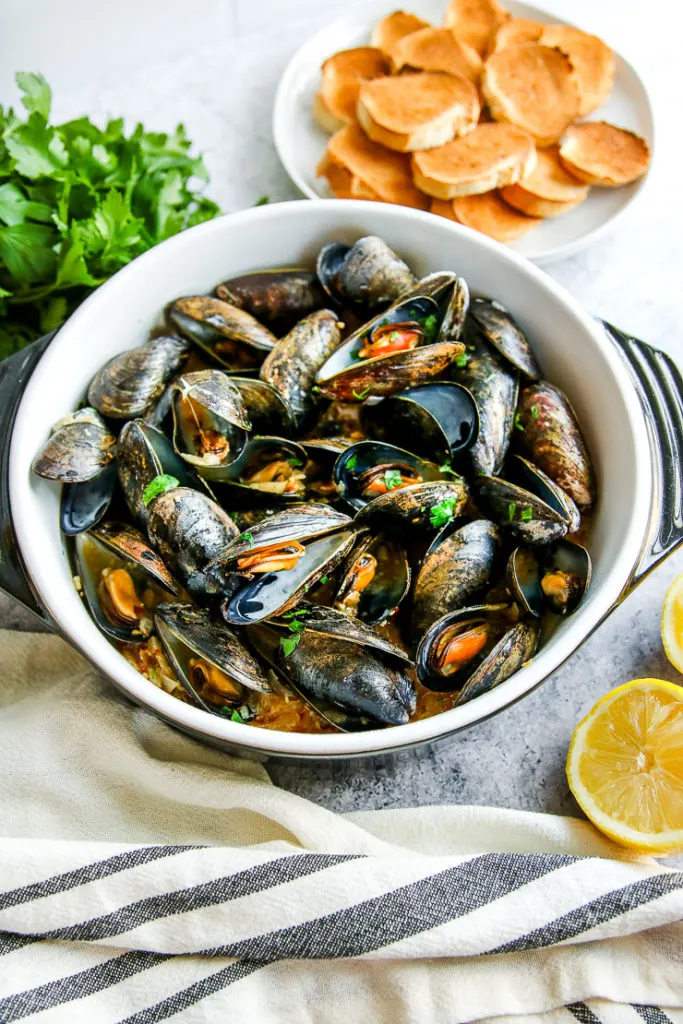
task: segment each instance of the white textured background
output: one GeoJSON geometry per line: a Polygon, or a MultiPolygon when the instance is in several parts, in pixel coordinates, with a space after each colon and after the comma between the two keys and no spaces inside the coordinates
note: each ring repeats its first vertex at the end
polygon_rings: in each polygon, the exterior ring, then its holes
{"type": "MultiPolygon", "coordinates": [[[[364,3],[351,0],[147,0],[0,0],[0,103],[18,101],[12,78],[16,70],[42,70],[55,91],[55,117],[122,115],[162,131],[182,120],[199,149],[205,152],[211,176],[210,194],[228,211],[251,205],[265,193],[274,201],[297,196],[273,152],[270,125],[273,99],[279,75],[298,44],[327,22],[364,3]]],[[[681,552],[653,574],[551,681],[522,703],[450,743],[385,761],[313,766],[277,765],[272,774],[280,784],[340,810],[444,801],[481,803],[576,814],[562,767],[572,728],[604,691],[632,677],[652,675],[682,681],[662,655],[658,629],[661,603],[667,584],[683,567],[681,552]]],[[[574,258],[552,264],[548,269],[587,308],[683,360],[683,206],[681,199],[681,141],[680,39],[683,32],[683,10],[677,0],[546,0],[545,7],[602,37],[634,64],[651,92],[656,119],[655,162],[645,190],[613,234],[574,258]]],[[[6,601],[0,608],[5,625],[32,628],[18,609],[6,601]]]]}

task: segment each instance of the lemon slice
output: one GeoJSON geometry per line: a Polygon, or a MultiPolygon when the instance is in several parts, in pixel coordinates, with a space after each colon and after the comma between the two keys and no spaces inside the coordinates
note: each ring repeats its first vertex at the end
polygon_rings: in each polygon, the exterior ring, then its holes
{"type": "Polygon", "coordinates": [[[680,574],[672,583],[667,591],[664,601],[661,620],[661,635],[664,648],[667,658],[678,671],[683,673],[683,574],[680,574]]]}
{"type": "Polygon", "coordinates": [[[567,775],[571,790],[589,819],[603,832],[617,842],[641,853],[665,855],[683,851],[683,688],[663,680],[647,678],[632,681],[615,689],[601,699],[575,729],[568,754],[567,775]]]}

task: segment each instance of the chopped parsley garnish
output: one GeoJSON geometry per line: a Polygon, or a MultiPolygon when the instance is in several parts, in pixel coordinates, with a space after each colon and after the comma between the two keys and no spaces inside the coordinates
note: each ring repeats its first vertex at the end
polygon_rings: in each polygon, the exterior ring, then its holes
{"type": "Polygon", "coordinates": [[[240,724],[244,724],[244,720],[241,715],[237,710],[225,708],[224,710],[230,710],[230,718],[231,720],[240,724]]]}
{"type": "Polygon", "coordinates": [[[159,474],[144,488],[142,495],[143,504],[146,506],[155,498],[166,491],[173,489],[179,486],[179,480],[171,475],[165,474],[159,474]]]}
{"type": "Polygon", "coordinates": [[[508,521],[511,522],[514,520],[516,513],[517,507],[516,503],[513,502],[508,505],[508,521]]]}
{"type": "Polygon", "coordinates": [[[520,516],[520,520],[524,522],[530,522],[533,518],[533,509],[530,507],[526,507],[521,510],[520,516]]]}
{"type": "Polygon", "coordinates": [[[320,393],[321,390],[319,386],[315,385],[314,384],[311,388],[311,392],[316,394],[320,393]]]}
{"type": "Polygon", "coordinates": [[[400,337],[399,333],[396,331],[394,331],[390,333],[389,339],[391,342],[395,342],[399,341],[400,337]]]}
{"type": "Polygon", "coordinates": [[[402,487],[402,477],[400,471],[391,469],[384,472],[384,482],[388,491],[402,487]]]}
{"type": "Polygon", "coordinates": [[[303,467],[304,461],[297,457],[292,457],[287,460],[289,464],[295,468],[303,467]]]}
{"type": "Polygon", "coordinates": [[[254,208],[268,204],[270,200],[268,195],[264,195],[257,200],[254,204],[254,208]]]}
{"type": "Polygon", "coordinates": [[[244,542],[249,543],[252,548],[255,544],[252,532],[245,532],[240,535],[237,539],[244,542]]]}
{"type": "Polygon", "coordinates": [[[357,461],[357,456],[355,453],[346,461],[346,467],[349,471],[353,471],[355,469],[357,461]]]}
{"type": "Polygon", "coordinates": [[[298,618],[304,617],[309,614],[309,610],[304,608],[305,609],[298,609],[294,611],[285,613],[281,616],[285,620],[290,620],[298,618]]]}
{"type": "Polygon", "coordinates": [[[371,390],[370,385],[363,390],[357,393],[355,389],[352,391],[353,397],[360,401],[362,401],[367,397],[371,390]]]}
{"type": "Polygon", "coordinates": [[[285,657],[289,657],[298,645],[301,638],[301,633],[297,633],[292,636],[285,636],[280,639],[280,645],[283,651],[285,657]]]}
{"type": "Polygon", "coordinates": [[[436,314],[431,314],[422,320],[422,324],[425,340],[429,342],[433,341],[438,331],[438,319],[436,314]]]}
{"type": "Polygon", "coordinates": [[[514,420],[514,427],[519,430],[523,432],[525,429],[524,424],[522,423],[520,414],[516,412],[514,420]]]}
{"type": "Polygon", "coordinates": [[[455,365],[460,368],[463,368],[467,366],[470,357],[467,352],[464,352],[455,359],[455,365]]]}
{"type": "Polygon", "coordinates": [[[327,576],[323,576],[320,581],[321,584],[325,584],[329,581],[329,577],[327,576]]]}
{"type": "Polygon", "coordinates": [[[456,476],[458,475],[453,469],[449,463],[445,463],[439,466],[439,470],[442,474],[447,475],[456,476]]]}
{"type": "Polygon", "coordinates": [[[430,523],[435,529],[444,526],[454,518],[455,514],[456,497],[451,497],[445,499],[433,507],[430,511],[430,523]]]}
{"type": "Polygon", "coordinates": [[[534,420],[538,420],[540,414],[539,411],[538,406],[534,405],[530,407],[530,411],[531,415],[534,420]]]}

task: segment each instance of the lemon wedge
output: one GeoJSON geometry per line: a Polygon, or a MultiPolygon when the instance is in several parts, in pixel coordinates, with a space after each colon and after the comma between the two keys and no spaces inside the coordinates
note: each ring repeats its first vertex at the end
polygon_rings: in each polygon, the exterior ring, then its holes
{"type": "Polygon", "coordinates": [[[600,700],[574,731],[567,760],[567,776],[571,790],[588,818],[604,833],[617,842],[639,852],[663,856],[683,851],[683,688],[659,679],[646,678],[629,682],[613,690],[600,700]]]}
{"type": "Polygon", "coordinates": [[[678,671],[683,673],[683,574],[680,574],[672,583],[668,589],[664,600],[661,619],[661,635],[664,648],[667,658],[678,671]]]}

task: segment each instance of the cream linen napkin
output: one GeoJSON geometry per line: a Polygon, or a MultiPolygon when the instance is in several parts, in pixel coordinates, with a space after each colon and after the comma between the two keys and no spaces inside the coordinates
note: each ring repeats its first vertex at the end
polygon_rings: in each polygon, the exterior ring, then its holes
{"type": "Polygon", "coordinates": [[[338,815],[273,787],[263,767],[201,746],[127,703],[59,638],[1,632],[2,668],[0,698],[0,1021],[152,1023],[158,1021],[318,1024],[495,1021],[499,1024],[582,1021],[607,1024],[683,1024],[683,874],[620,851],[579,820],[477,807],[435,807],[338,815]]]}

